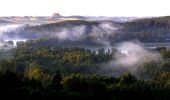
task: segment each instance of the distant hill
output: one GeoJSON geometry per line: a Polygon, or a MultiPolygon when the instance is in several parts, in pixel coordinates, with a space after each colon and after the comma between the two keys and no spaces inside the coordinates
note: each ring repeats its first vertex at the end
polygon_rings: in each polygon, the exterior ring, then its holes
{"type": "Polygon", "coordinates": [[[13,23],[10,21],[0,19],[0,24],[2,24],[13,23]]]}
{"type": "Polygon", "coordinates": [[[134,38],[139,40],[143,42],[170,42],[168,41],[170,38],[170,16],[167,16],[163,17],[151,18],[143,19],[139,19],[129,22],[124,23],[123,25],[123,29],[120,31],[127,35],[129,35],[133,38],[130,39],[133,39],[134,38]]]}
{"type": "Polygon", "coordinates": [[[83,25],[92,26],[96,26],[100,24],[100,22],[96,21],[92,21],[78,20],[66,20],[62,21],[59,21],[55,23],[46,24],[34,26],[29,28],[32,30],[41,31],[41,30],[45,30],[49,31],[53,30],[57,28],[67,28],[79,26],[83,25]]]}
{"type": "MultiPolygon", "coordinates": [[[[131,21],[125,22],[115,22],[111,20],[99,20],[89,21],[81,20],[63,21],[55,23],[38,26],[32,27],[32,29],[38,31],[42,30],[49,31],[56,31],[53,29],[60,28],[68,28],[66,29],[82,26],[86,26],[86,34],[88,34],[94,32],[96,32],[93,30],[94,26],[101,28],[99,27],[102,23],[106,24],[109,23],[110,25],[110,27],[115,27],[119,28],[115,33],[115,30],[111,30],[112,35],[114,35],[114,38],[111,39],[112,41],[117,42],[129,40],[133,40],[135,39],[139,40],[143,42],[168,42],[170,38],[170,17],[168,16],[164,17],[151,18],[141,19],[136,19],[131,21]]],[[[97,31],[99,33],[105,33],[106,29],[107,31],[107,27],[106,25],[105,30],[101,30],[103,29],[97,31]]],[[[72,34],[74,34],[73,32],[72,34]]]]}
{"type": "Polygon", "coordinates": [[[57,21],[53,23],[39,25],[33,26],[27,25],[21,29],[16,32],[15,31],[9,32],[4,35],[7,37],[14,37],[28,39],[42,39],[42,38],[47,42],[46,45],[48,45],[48,42],[52,42],[49,44],[54,45],[52,44],[57,45],[62,44],[62,46],[67,45],[72,45],[70,46],[79,45],[113,45],[116,43],[125,41],[138,40],[145,43],[159,43],[170,42],[170,19],[169,15],[164,17],[148,18],[134,19],[130,21],[121,22],[123,21],[118,22],[111,20],[67,20],[57,21]],[[52,40],[49,39],[52,38],[52,40]]]}

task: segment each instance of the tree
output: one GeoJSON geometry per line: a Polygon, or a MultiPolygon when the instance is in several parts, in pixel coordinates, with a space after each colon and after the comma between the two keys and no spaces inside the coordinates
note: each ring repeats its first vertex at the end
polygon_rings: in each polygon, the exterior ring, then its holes
{"type": "Polygon", "coordinates": [[[132,73],[126,72],[122,74],[119,78],[120,78],[120,82],[123,83],[127,83],[125,84],[129,83],[133,83],[137,81],[136,77],[131,74],[132,73]]]}
{"type": "Polygon", "coordinates": [[[52,84],[52,88],[57,89],[57,90],[62,88],[60,87],[62,86],[61,83],[62,77],[60,72],[58,71],[57,70],[56,75],[55,73],[52,77],[52,82],[51,80],[52,84]]]}
{"type": "Polygon", "coordinates": [[[170,72],[170,59],[169,59],[165,61],[162,61],[160,65],[160,67],[164,70],[162,71],[169,72],[170,72]]]}
{"type": "Polygon", "coordinates": [[[42,79],[43,75],[42,71],[41,71],[40,67],[37,63],[33,62],[34,63],[29,64],[25,71],[25,73],[24,73],[26,77],[28,77],[29,79],[33,79],[31,78],[38,80],[42,79]]]}

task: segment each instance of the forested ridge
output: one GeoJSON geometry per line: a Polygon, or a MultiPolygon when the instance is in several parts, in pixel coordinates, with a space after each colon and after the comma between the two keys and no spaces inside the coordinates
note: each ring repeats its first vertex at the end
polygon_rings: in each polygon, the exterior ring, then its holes
{"type": "MultiPolygon", "coordinates": [[[[126,22],[115,22],[107,20],[103,21],[91,21],[81,20],[63,21],[49,24],[33,26],[26,25],[24,28],[16,31],[9,31],[4,35],[7,36],[15,37],[15,35],[19,38],[27,38],[27,42],[17,42],[16,47],[13,46],[11,49],[4,49],[6,45],[0,51],[0,96],[9,99],[9,98],[24,99],[28,100],[31,99],[84,99],[99,99],[120,100],[124,99],[139,100],[147,99],[154,100],[170,100],[170,49],[166,47],[146,48],[139,46],[138,40],[144,43],[161,43],[168,42],[170,37],[169,33],[170,21],[170,17],[166,17],[150,18],[138,19],[126,22]],[[135,64],[130,68],[130,65],[124,66],[120,64],[114,64],[114,61],[120,61],[116,57],[126,58],[129,54],[133,54],[133,51],[122,51],[114,47],[117,43],[121,43],[125,41],[132,41],[136,42],[134,50],[135,54],[133,55],[142,55],[142,61],[144,57],[146,62],[135,64]],[[147,54],[155,54],[155,52],[160,55],[159,61],[149,59],[147,54]],[[144,50],[144,54],[141,54],[140,50],[144,50]],[[108,49],[107,46],[112,47],[108,49]],[[140,48],[138,51],[137,47],[140,48]]],[[[132,61],[136,59],[130,56],[132,61]]],[[[128,45],[125,49],[130,47],[132,45],[128,45]]],[[[13,44],[11,40],[9,43],[13,44]]],[[[124,58],[122,62],[126,60],[124,58]]]]}
{"type": "Polygon", "coordinates": [[[170,34],[169,28],[170,26],[170,20],[169,16],[165,16],[166,17],[141,18],[132,20],[133,21],[121,22],[115,22],[111,20],[105,20],[97,21],[99,20],[89,21],[83,20],[63,21],[49,24],[34,26],[25,28],[25,29],[28,33],[31,32],[38,35],[46,36],[46,33],[44,33],[44,31],[48,33],[51,34],[57,34],[54,32],[59,32],[57,33],[63,32],[64,35],[64,33],[69,31],[68,35],[70,35],[71,39],[72,40],[73,39],[74,41],[71,41],[68,39],[61,41],[60,40],[61,38],[62,37],[55,38],[55,41],[60,41],[60,43],[62,44],[69,45],[72,43],[72,45],[82,45],[84,44],[89,46],[98,45],[104,45],[97,41],[96,40],[99,38],[102,40],[107,40],[108,43],[109,41],[111,45],[113,45],[118,42],[128,41],[131,40],[135,40],[135,39],[145,43],[160,43],[169,42],[170,34]],[[74,35],[77,38],[77,34],[79,34],[77,39],[75,39],[74,35]]]}
{"type": "Polygon", "coordinates": [[[18,44],[18,47],[14,51],[14,58],[10,58],[5,60],[0,60],[0,88],[1,96],[7,98],[30,99],[50,99],[54,98],[59,99],[106,99],[114,100],[131,99],[135,99],[168,100],[169,99],[170,87],[169,81],[170,75],[170,51],[164,48],[157,49],[165,59],[159,63],[155,63],[153,62],[144,64],[140,66],[136,74],[131,74],[130,72],[126,71],[122,73],[118,76],[107,75],[107,72],[104,74],[97,73],[94,71],[101,67],[97,67],[102,63],[105,63],[113,59],[115,50],[114,48],[106,53],[104,49],[100,49],[97,51],[90,50],[85,48],[73,47],[52,48],[44,46],[29,46],[26,44],[18,44]]]}

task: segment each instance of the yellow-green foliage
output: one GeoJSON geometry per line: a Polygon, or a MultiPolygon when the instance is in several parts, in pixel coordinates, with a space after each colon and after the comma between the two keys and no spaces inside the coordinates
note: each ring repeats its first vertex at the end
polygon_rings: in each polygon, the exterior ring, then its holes
{"type": "Polygon", "coordinates": [[[25,77],[30,78],[28,79],[32,79],[32,78],[37,80],[42,79],[43,74],[41,70],[39,65],[34,62],[34,63],[29,64],[25,71],[25,77]]]}

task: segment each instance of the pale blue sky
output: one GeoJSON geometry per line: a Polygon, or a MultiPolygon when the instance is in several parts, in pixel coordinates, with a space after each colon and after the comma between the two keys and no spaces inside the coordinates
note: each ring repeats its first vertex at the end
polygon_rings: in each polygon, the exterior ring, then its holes
{"type": "Polygon", "coordinates": [[[136,16],[140,17],[145,16],[163,16],[170,15],[170,0],[122,0],[0,0],[0,16],[13,16],[11,15],[18,16],[22,16],[31,15],[36,16],[47,15],[51,15],[56,12],[57,12],[63,15],[79,15],[98,16],[136,16]]]}

